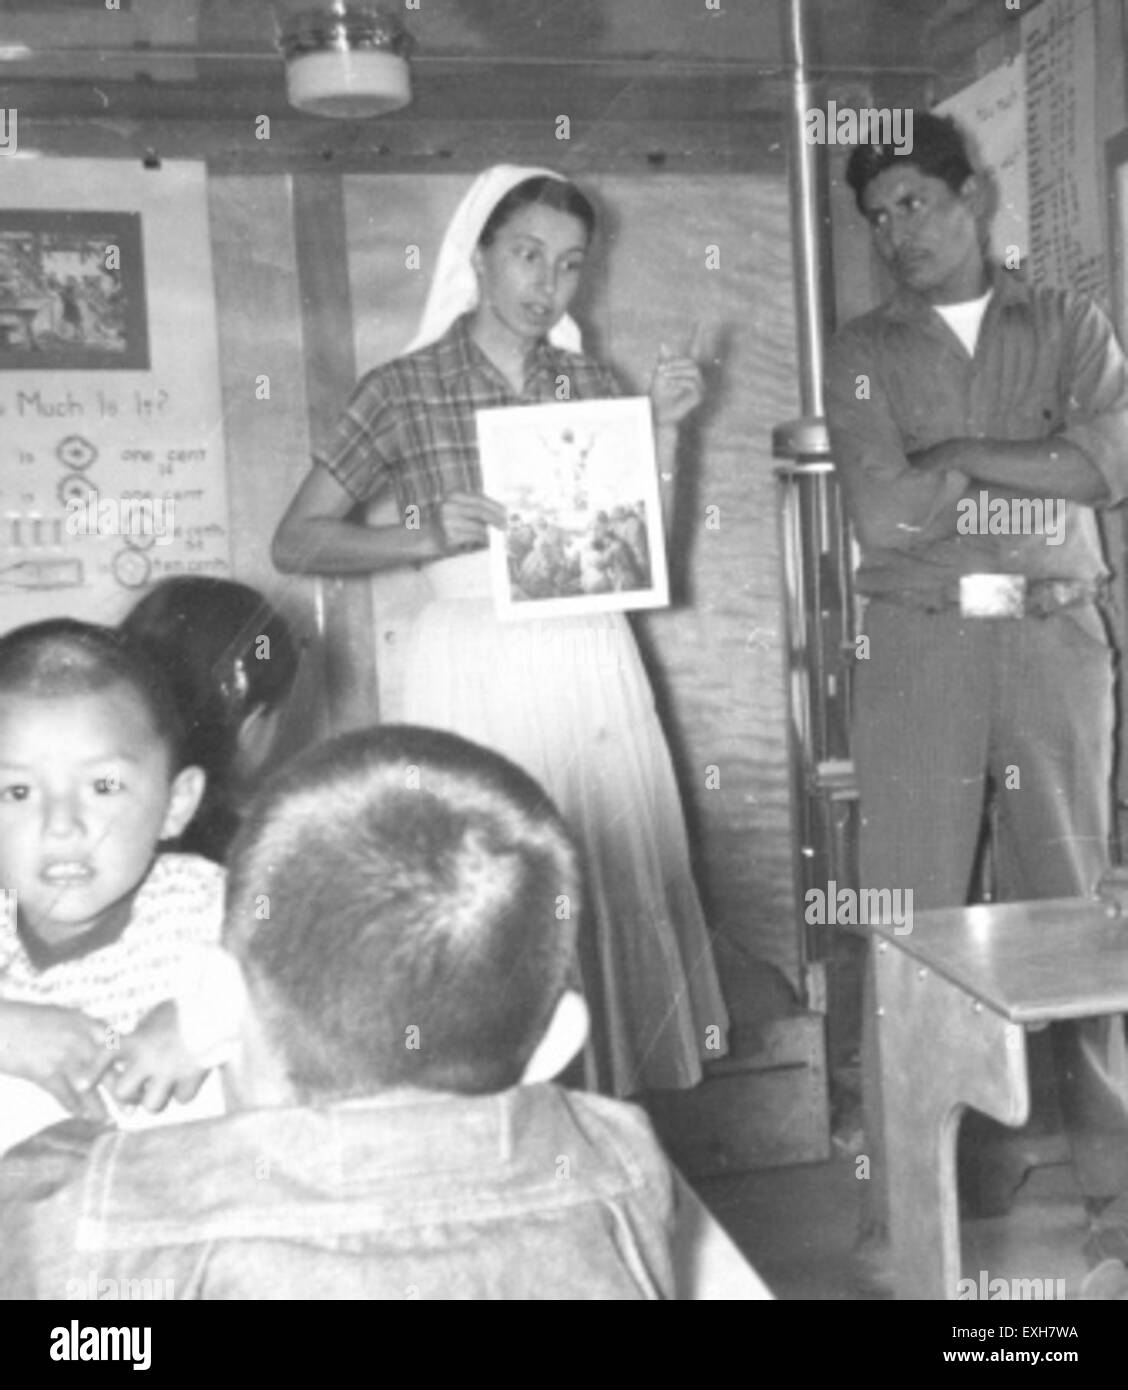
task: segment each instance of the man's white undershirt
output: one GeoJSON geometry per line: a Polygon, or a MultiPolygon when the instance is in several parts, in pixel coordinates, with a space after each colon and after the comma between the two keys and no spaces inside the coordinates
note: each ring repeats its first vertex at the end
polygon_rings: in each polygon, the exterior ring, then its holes
{"type": "Polygon", "coordinates": [[[938,304],[932,305],[964,345],[969,355],[973,357],[983,318],[993,291],[989,290],[981,297],[976,299],[953,304],[938,304]]]}

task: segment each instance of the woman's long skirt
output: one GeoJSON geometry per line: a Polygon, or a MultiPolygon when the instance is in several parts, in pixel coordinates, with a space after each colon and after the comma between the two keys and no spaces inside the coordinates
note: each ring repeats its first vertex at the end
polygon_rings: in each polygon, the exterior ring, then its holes
{"type": "Polygon", "coordinates": [[[701,1063],[725,1054],[728,1019],[714,964],[709,933],[692,875],[686,830],[674,771],[651,691],[629,624],[621,613],[503,622],[496,619],[488,592],[486,553],[482,552],[433,564],[426,572],[434,597],[417,618],[408,639],[403,708],[407,720],[459,733],[508,756],[542,783],[569,824],[583,851],[588,893],[580,928],[580,971],[593,1020],[593,1044],[587,1056],[589,1084],[617,1095],[692,1086],[702,1078],[701,1063]]]}

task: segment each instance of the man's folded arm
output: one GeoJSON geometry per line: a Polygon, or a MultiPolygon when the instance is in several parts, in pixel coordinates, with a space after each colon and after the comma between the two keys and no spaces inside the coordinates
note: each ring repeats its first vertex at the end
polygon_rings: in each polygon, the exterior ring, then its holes
{"type": "Polygon", "coordinates": [[[1062,356],[1064,378],[1059,385],[1066,412],[1064,425],[1046,438],[1026,440],[964,437],[943,441],[912,456],[914,465],[928,473],[965,472],[975,483],[1002,487],[1014,495],[1060,497],[1092,508],[1116,505],[1128,498],[1128,368],[1105,314],[1089,300],[1071,296],[1066,307],[1062,356]]]}
{"type": "Polygon", "coordinates": [[[878,376],[865,349],[848,338],[834,343],[827,357],[827,408],[833,461],[837,467],[856,535],[863,549],[912,550],[956,534],[957,503],[966,493],[969,476],[958,470],[921,469],[913,466],[906,454],[903,439],[878,376]]]}
{"type": "Polygon", "coordinates": [[[1095,505],[1114,506],[1128,498],[1128,365],[1108,319],[1099,306],[1086,298],[1070,296],[1067,307],[1064,360],[1068,378],[1066,394],[1067,418],[1059,437],[1080,451],[1104,481],[1105,495],[1095,505]]]}

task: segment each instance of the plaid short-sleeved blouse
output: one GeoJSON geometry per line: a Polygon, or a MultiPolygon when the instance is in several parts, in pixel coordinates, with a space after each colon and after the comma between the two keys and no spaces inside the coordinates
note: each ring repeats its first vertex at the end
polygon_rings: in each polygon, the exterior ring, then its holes
{"type": "Polygon", "coordinates": [[[471,337],[468,317],[462,317],[434,344],[375,368],[360,380],[323,448],[313,455],[359,503],[372,500],[390,484],[400,506],[431,504],[453,491],[481,492],[475,413],[480,408],[615,396],[621,392],[611,372],[589,356],[566,352],[542,340],[537,348],[520,396],[515,395],[507,381],[471,337]]]}

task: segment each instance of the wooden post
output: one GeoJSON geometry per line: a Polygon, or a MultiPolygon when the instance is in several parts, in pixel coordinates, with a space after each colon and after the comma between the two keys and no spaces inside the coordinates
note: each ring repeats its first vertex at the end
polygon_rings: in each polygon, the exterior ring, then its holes
{"type": "MultiPolygon", "coordinates": [[[[293,179],[293,209],[302,316],[311,438],[323,439],[357,379],[342,179],[335,173],[296,175],[293,179]]],[[[319,579],[316,606],[331,730],[336,732],[377,722],[378,713],[374,628],[369,579],[319,579]]]]}

